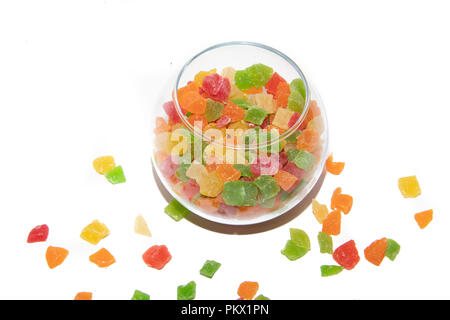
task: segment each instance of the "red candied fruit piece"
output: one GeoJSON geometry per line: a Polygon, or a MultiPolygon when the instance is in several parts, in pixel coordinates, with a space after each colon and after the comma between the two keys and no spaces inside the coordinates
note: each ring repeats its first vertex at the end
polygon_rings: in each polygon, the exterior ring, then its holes
{"type": "Polygon", "coordinates": [[[173,123],[177,123],[181,122],[181,120],[176,110],[176,109],[175,105],[173,101],[169,101],[163,104],[163,108],[168,117],[173,123]]]}
{"type": "Polygon", "coordinates": [[[199,193],[200,189],[199,185],[197,184],[195,180],[191,179],[183,186],[182,192],[190,202],[194,196],[199,193]]]}
{"type": "Polygon", "coordinates": [[[291,116],[291,117],[288,123],[288,126],[289,128],[295,125],[295,123],[299,120],[300,116],[300,113],[296,112],[291,116]]]}
{"type": "Polygon", "coordinates": [[[151,247],[143,254],[143,256],[142,257],[147,266],[151,267],[155,269],[160,270],[170,261],[172,257],[167,248],[165,245],[155,245],[151,247]]]}
{"type": "Polygon", "coordinates": [[[231,121],[231,117],[227,115],[223,115],[225,116],[220,117],[216,122],[218,128],[222,128],[227,126],[231,121]]]}
{"type": "Polygon", "coordinates": [[[333,254],[333,258],[337,263],[343,267],[348,270],[352,270],[358,263],[360,259],[354,240],[350,240],[339,247],[335,250],[333,254]]]}
{"type": "Polygon", "coordinates": [[[230,82],[228,78],[222,77],[216,73],[211,75],[204,77],[202,85],[202,89],[207,93],[209,97],[215,100],[224,101],[228,98],[230,92],[231,86],[230,82]]]}
{"type": "Polygon", "coordinates": [[[284,82],[286,82],[286,80],[280,76],[277,72],[274,72],[272,76],[265,86],[264,86],[267,92],[268,93],[274,95],[276,94],[279,83],[284,82]]]}
{"type": "Polygon", "coordinates": [[[27,243],[43,242],[47,240],[49,232],[49,227],[45,224],[41,225],[39,225],[32,229],[29,234],[28,236],[27,243]]]}
{"type": "Polygon", "coordinates": [[[298,181],[302,180],[306,173],[306,171],[302,169],[297,167],[293,162],[288,162],[283,168],[283,170],[295,176],[300,180],[298,181]]]}

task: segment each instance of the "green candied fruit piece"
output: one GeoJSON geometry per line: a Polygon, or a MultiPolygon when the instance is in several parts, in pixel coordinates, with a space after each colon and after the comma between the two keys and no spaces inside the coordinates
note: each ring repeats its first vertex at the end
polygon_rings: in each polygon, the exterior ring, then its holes
{"type": "Polygon", "coordinates": [[[288,109],[295,112],[302,113],[305,103],[305,99],[301,94],[300,92],[293,90],[295,91],[291,91],[291,92],[288,99],[288,109]]]}
{"type": "Polygon", "coordinates": [[[297,139],[298,137],[301,133],[301,131],[295,131],[286,138],[286,142],[289,143],[297,143],[297,139]]]}
{"type": "Polygon", "coordinates": [[[284,248],[281,252],[284,255],[290,260],[293,261],[297,260],[305,255],[309,250],[305,248],[297,246],[292,240],[288,240],[284,248]]]}
{"type": "Polygon", "coordinates": [[[167,215],[177,222],[184,218],[191,212],[182,205],[175,199],[173,199],[165,208],[164,210],[167,215]]]}
{"type": "Polygon", "coordinates": [[[321,254],[322,253],[334,254],[333,253],[333,244],[332,237],[329,235],[323,232],[319,232],[318,235],[318,240],[321,254]]]}
{"type": "Polygon", "coordinates": [[[300,150],[297,154],[293,161],[296,165],[298,167],[306,171],[307,171],[311,168],[315,161],[315,156],[310,153],[309,152],[304,150],[300,150]]]}
{"type": "Polygon", "coordinates": [[[131,299],[132,300],[150,300],[150,296],[147,294],[138,290],[135,290],[135,291],[131,299]]]}
{"type": "Polygon", "coordinates": [[[206,108],[204,115],[208,122],[211,122],[216,120],[220,118],[221,117],[223,112],[224,106],[222,103],[215,101],[211,99],[207,99],[206,108]]]}
{"type": "Polygon", "coordinates": [[[249,107],[244,117],[245,121],[259,125],[261,125],[264,121],[268,114],[267,111],[261,108],[254,106],[250,106],[252,107],[249,107]]]}
{"type": "Polygon", "coordinates": [[[212,278],[219,268],[220,268],[221,264],[215,261],[211,260],[207,260],[204,264],[200,271],[200,274],[206,277],[211,278],[212,278]]]}
{"type": "Polygon", "coordinates": [[[299,92],[302,96],[304,99],[306,96],[306,92],[304,83],[302,79],[298,78],[293,80],[292,81],[290,85],[290,92],[295,91],[299,92]]]}
{"type": "Polygon", "coordinates": [[[126,182],[126,179],[123,171],[122,166],[118,166],[106,172],[104,175],[108,181],[112,184],[117,184],[126,182]]]}
{"type": "Polygon", "coordinates": [[[302,230],[294,228],[290,228],[290,236],[292,241],[298,246],[306,249],[309,251],[311,247],[309,236],[302,230]]]}
{"type": "Polygon", "coordinates": [[[246,110],[251,106],[252,106],[247,100],[243,98],[238,98],[240,99],[235,99],[231,100],[232,102],[241,108],[246,110]]]}
{"type": "Polygon", "coordinates": [[[263,145],[258,148],[258,150],[264,153],[278,153],[282,151],[283,147],[282,143],[281,142],[280,144],[278,130],[276,133],[272,132],[263,131],[263,132],[258,134],[258,143],[263,145]]]}
{"type": "Polygon", "coordinates": [[[263,199],[267,199],[275,197],[280,191],[280,188],[274,177],[267,175],[261,175],[253,181],[260,191],[263,199]]]}
{"type": "Polygon", "coordinates": [[[180,164],[180,165],[176,171],[175,174],[175,176],[179,179],[184,182],[187,182],[191,179],[185,175],[188,169],[190,166],[190,164],[180,164]]]}
{"type": "Polygon", "coordinates": [[[240,172],[242,177],[250,177],[250,178],[254,176],[250,171],[251,167],[250,165],[239,164],[235,164],[234,163],[233,168],[239,170],[240,172]]]}
{"type": "Polygon", "coordinates": [[[298,150],[294,148],[289,150],[286,153],[288,157],[288,161],[290,162],[294,161],[294,160],[298,153],[298,150]]]}
{"type": "Polygon", "coordinates": [[[397,255],[399,254],[401,246],[394,240],[390,239],[387,239],[387,247],[385,252],[385,256],[389,258],[392,261],[394,261],[397,255]]]}
{"type": "Polygon", "coordinates": [[[254,300],[270,300],[269,298],[261,294],[257,296],[254,300]]]}
{"type": "Polygon", "coordinates": [[[251,66],[245,69],[246,73],[250,79],[252,83],[253,86],[259,88],[259,87],[263,87],[270,79],[271,78],[273,73],[273,69],[270,67],[260,63],[251,66]]]}
{"type": "Polygon", "coordinates": [[[187,112],[186,114],[186,118],[187,118],[193,114],[191,112],[187,112]]]}
{"type": "Polygon", "coordinates": [[[275,206],[276,196],[268,199],[263,199],[261,196],[258,200],[258,203],[261,207],[271,209],[269,208],[273,208],[275,206]]]}
{"type": "Polygon", "coordinates": [[[195,299],[196,293],[196,283],[193,281],[192,281],[187,284],[183,286],[183,285],[178,286],[177,289],[177,300],[191,300],[195,299]]]}
{"type": "Polygon", "coordinates": [[[341,271],[342,273],[343,268],[342,266],[332,265],[323,265],[320,267],[321,271],[321,276],[323,277],[327,277],[339,274],[341,271]]]}
{"type": "Polygon", "coordinates": [[[253,83],[246,70],[237,70],[235,74],[235,83],[237,87],[241,90],[245,90],[249,89],[253,87],[253,83]]]}
{"type": "Polygon", "coordinates": [[[224,187],[222,193],[222,197],[225,203],[229,205],[236,206],[252,206],[256,205],[258,192],[258,189],[254,183],[250,181],[245,181],[238,180],[232,181],[225,182],[224,187]]]}

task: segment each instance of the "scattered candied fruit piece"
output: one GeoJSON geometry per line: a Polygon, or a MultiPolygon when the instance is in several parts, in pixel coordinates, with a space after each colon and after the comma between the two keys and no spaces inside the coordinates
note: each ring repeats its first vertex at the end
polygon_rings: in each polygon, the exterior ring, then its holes
{"type": "Polygon", "coordinates": [[[414,218],[421,229],[423,229],[432,221],[433,217],[433,210],[431,209],[415,214],[414,218]]]}
{"type": "Polygon", "coordinates": [[[315,217],[320,224],[323,224],[324,221],[328,215],[328,209],[326,205],[322,204],[320,204],[317,200],[313,199],[312,202],[312,210],[315,217]]]}
{"type": "Polygon", "coordinates": [[[320,249],[320,252],[323,253],[333,254],[333,244],[332,237],[329,235],[323,232],[319,232],[318,236],[318,240],[320,249]]]}
{"type": "Polygon", "coordinates": [[[285,245],[285,246],[281,252],[284,256],[286,256],[289,260],[293,261],[297,260],[302,257],[308,253],[309,249],[299,246],[292,240],[288,240],[285,245]]]}
{"type": "Polygon", "coordinates": [[[172,199],[169,203],[165,208],[164,210],[167,215],[177,222],[184,218],[189,214],[189,210],[187,209],[182,205],[176,199],[172,199]]]}
{"type": "Polygon", "coordinates": [[[75,300],[92,300],[92,293],[90,292],[80,292],[78,293],[77,293],[74,299],[75,300]]]}
{"type": "Polygon", "coordinates": [[[27,239],[27,243],[43,242],[47,240],[49,232],[49,227],[45,224],[41,225],[39,225],[33,228],[30,232],[27,239]]]}
{"type": "Polygon", "coordinates": [[[339,247],[335,250],[333,254],[333,258],[337,263],[345,268],[345,269],[350,270],[354,268],[358,263],[360,259],[354,240],[350,240],[339,247]]]}
{"type": "Polygon", "coordinates": [[[252,300],[253,298],[256,294],[259,288],[259,286],[258,282],[256,282],[246,281],[241,283],[238,289],[238,296],[246,300],[252,300]]]}
{"type": "Polygon", "coordinates": [[[66,258],[69,252],[69,251],[63,248],[50,246],[47,248],[46,255],[46,259],[48,266],[52,269],[62,264],[66,258]]]}
{"type": "Polygon", "coordinates": [[[403,177],[398,179],[398,186],[404,198],[414,198],[420,195],[421,194],[421,190],[416,176],[411,176],[407,177],[403,177]]]}
{"type": "Polygon", "coordinates": [[[110,232],[106,225],[102,223],[97,220],[95,220],[92,222],[83,229],[80,235],[81,238],[86,241],[90,243],[95,245],[99,243],[102,239],[109,235],[110,232]]]}
{"type": "Polygon", "coordinates": [[[177,300],[194,300],[196,295],[196,283],[193,281],[191,281],[185,285],[181,285],[177,287],[177,300]]]}
{"type": "Polygon", "coordinates": [[[331,201],[331,209],[343,212],[344,214],[348,214],[349,213],[351,209],[353,204],[353,200],[352,196],[345,194],[341,193],[342,189],[338,186],[333,193],[331,201]]]}
{"type": "Polygon", "coordinates": [[[104,268],[109,266],[116,262],[115,258],[114,257],[109,251],[104,248],[103,248],[98,251],[90,256],[89,255],[89,260],[101,268],[104,268]]]}
{"type": "Polygon", "coordinates": [[[200,271],[200,274],[206,277],[211,278],[212,278],[219,268],[220,268],[221,264],[215,261],[211,260],[207,260],[204,264],[200,271]]]}
{"type": "Polygon", "coordinates": [[[384,259],[388,243],[386,238],[383,238],[375,241],[367,247],[364,251],[364,253],[366,260],[373,264],[377,266],[379,266],[383,260],[384,259]]]}
{"type": "Polygon", "coordinates": [[[342,266],[330,265],[323,265],[320,267],[321,271],[321,276],[323,277],[327,277],[336,275],[340,273],[344,269],[342,266]]]}
{"type": "Polygon", "coordinates": [[[387,246],[385,254],[386,258],[387,257],[392,261],[394,261],[397,255],[399,254],[401,246],[400,248],[400,246],[396,241],[391,239],[387,239],[387,246]]]}
{"type": "Polygon", "coordinates": [[[224,182],[237,180],[241,177],[241,172],[233,167],[233,165],[229,164],[218,164],[217,167],[216,172],[221,180],[224,182]]]}
{"type": "Polygon", "coordinates": [[[107,180],[112,184],[118,184],[126,182],[126,179],[123,170],[122,166],[118,166],[108,171],[104,174],[107,180]]]}
{"type": "Polygon", "coordinates": [[[114,159],[112,156],[102,156],[93,160],[93,166],[96,172],[103,175],[104,174],[108,171],[114,169],[116,166],[114,159]]]}
{"type": "Polygon", "coordinates": [[[172,257],[170,253],[165,245],[155,245],[151,247],[142,255],[143,260],[146,264],[148,266],[155,269],[160,270],[170,261],[172,257]]]}
{"type": "Polygon", "coordinates": [[[274,176],[278,184],[283,190],[288,191],[291,189],[298,180],[298,178],[290,173],[283,170],[279,170],[274,176]]]}
{"type": "Polygon", "coordinates": [[[332,212],[328,214],[328,215],[323,222],[322,231],[323,232],[329,235],[339,235],[341,230],[341,215],[340,211],[332,211],[332,212]]]}
{"type": "Polygon", "coordinates": [[[131,299],[132,300],[150,300],[150,296],[147,294],[141,291],[137,290],[135,290],[133,295],[131,299]]]}
{"type": "Polygon", "coordinates": [[[333,162],[333,156],[334,155],[330,154],[326,161],[326,168],[329,173],[336,175],[338,175],[343,171],[345,164],[344,162],[333,162]]]}
{"type": "Polygon", "coordinates": [[[134,231],[137,235],[138,234],[146,236],[151,237],[152,235],[144,218],[142,215],[138,215],[135,219],[134,231]]]}

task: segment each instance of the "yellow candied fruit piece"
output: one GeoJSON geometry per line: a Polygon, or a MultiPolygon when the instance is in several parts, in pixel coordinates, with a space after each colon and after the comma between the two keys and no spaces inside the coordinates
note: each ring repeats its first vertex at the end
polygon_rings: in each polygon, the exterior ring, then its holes
{"type": "Polygon", "coordinates": [[[231,83],[229,96],[228,99],[229,100],[240,99],[244,99],[248,96],[245,93],[238,89],[238,87],[233,83],[231,83]]]}
{"type": "Polygon", "coordinates": [[[287,130],[289,127],[289,122],[294,113],[294,112],[286,108],[278,108],[278,109],[272,122],[272,125],[287,130]]]}
{"type": "Polygon", "coordinates": [[[317,201],[314,198],[312,201],[312,210],[315,217],[320,224],[323,224],[324,221],[328,215],[328,209],[326,205],[321,204],[317,201]]]}
{"type": "Polygon", "coordinates": [[[102,223],[97,220],[95,220],[92,222],[83,229],[80,235],[81,238],[86,241],[94,245],[98,244],[102,239],[109,235],[110,232],[106,225],[102,223]]]}
{"type": "Polygon", "coordinates": [[[145,220],[142,215],[138,215],[135,220],[134,231],[137,235],[138,234],[146,236],[151,237],[152,235],[145,220]]]}
{"type": "Polygon", "coordinates": [[[221,76],[229,79],[230,83],[233,84],[235,83],[235,76],[236,70],[232,67],[227,67],[222,70],[221,76]]]}
{"type": "Polygon", "coordinates": [[[405,198],[414,198],[420,195],[421,194],[421,190],[417,179],[416,176],[411,176],[407,177],[403,177],[398,179],[398,186],[401,193],[405,198]]]}
{"type": "Polygon", "coordinates": [[[163,132],[161,133],[156,135],[155,138],[155,149],[158,151],[163,151],[167,153],[167,154],[171,154],[172,153],[172,149],[175,144],[171,139],[171,133],[169,132],[163,132]]]}
{"type": "Polygon", "coordinates": [[[102,175],[108,171],[115,168],[116,166],[114,159],[112,156],[102,156],[95,159],[94,158],[93,165],[95,171],[102,175]]]}
{"type": "Polygon", "coordinates": [[[271,94],[265,93],[259,93],[254,95],[250,95],[248,98],[248,102],[253,105],[255,105],[265,110],[270,114],[275,113],[277,108],[276,107],[276,103],[271,94]]]}
{"type": "Polygon", "coordinates": [[[319,115],[308,122],[307,126],[307,130],[308,129],[314,130],[320,134],[324,131],[324,124],[322,116],[319,115]]]}
{"type": "Polygon", "coordinates": [[[214,74],[218,71],[215,68],[208,71],[201,71],[196,74],[194,78],[194,82],[200,87],[202,87],[203,80],[206,76],[214,74]]]}
{"type": "Polygon", "coordinates": [[[201,178],[199,182],[200,190],[200,194],[201,194],[208,197],[216,197],[221,193],[223,189],[224,183],[219,177],[215,171],[208,173],[201,178]]]}
{"type": "Polygon", "coordinates": [[[198,184],[199,182],[203,177],[205,175],[208,173],[207,169],[201,164],[197,162],[193,162],[190,166],[186,172],[186,176],[197,181],[198,184]]]}

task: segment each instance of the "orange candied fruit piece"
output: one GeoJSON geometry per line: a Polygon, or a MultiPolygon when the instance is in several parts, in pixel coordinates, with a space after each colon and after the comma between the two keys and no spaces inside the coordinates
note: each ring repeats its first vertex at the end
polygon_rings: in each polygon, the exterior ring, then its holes
{"type": "Polygon", "coordinates": [[[365,258],[374,265],[379,266],[383,260],[385,256],[387,245],[387,238],[383,238],[375,241],[367,247],[364,251],[365,258]]]}
{"type": "Polygon", "coordinates": [[[305,129],[307,126],[309,122],[309,121],[318,116],[321,114],[320,109],[318,106],[317,102],[315,100],[311,100],[309,104],[309,108],[308,111],[304,120],[301,124],[299,128],[301,130],[305,129]]]}
{"type": "Polygon", "coordinates": [[[275,179],[277,183],[283,190],[287,191],[298,181],[297,177],[288,172],[283,170],[279,170],[274,176],[275,179]]]}
{"type": "Polygon", "coordinates": [[[210,213],[213,212],[217,211],[217,210],[219,207],[221,202],[221,198],[220,197],[210,198],[204,197],[206,198],[199,198],[196,203],[197,205],[205,211],[210,213]]]}
{"type": "Polygon", "coordinates": [[[290,87],[288,83],[286,82],[280,82],[278,85],[275,96],[277,108],[282,107],[282,108],[286,108],[287,106],[290,93],[290,87]]]}
{"type": "Polygon", "coordinates": [[[168,155],[164,150],[158,150],[155,154],[155,158],[157,163],[159,164],[163,162],[167,159],[168,155]]]}
{"type": "Polygon", "coordinates": [[[253,87],[249,89],[243,91],[244,93],[249,95],[261,93],[263,92],[263,88],[262,87],[258,88],[257,87],[253,87]]]}
{"type": "Polygon", "coordinates": [[[415,214],[414,218],[421,229],[423,229],[432,221],[433,217],[433,210],[431,209],[415,214]]]}
{"type": "Polygon", "coordinates": [[[329,173],[336,175],[338,175],[343,171],[345,164],[344,162],[333,162],[333,156],[334,155],[330,154],[326,161],[326,168],[329,173]]]}
{"type": "Polygon", "coordinates": [[[63,248],[50,246],[47,248],[46,255],[46,259],[48,266],[52,269],[62,264],[66,258],[69,252],[69,251],[63,248]]]}
{"type": "Polygon", "coordinates": [[[304,129],[300,134],[297,139],[297,150],[305,150],[309,152],[313,152],[320,139],[318,132],[312,129],[304,129]]]}
{"type": "Polygon", "coordinates": [[[238,296],[246,300],[252,300],[253,298],[256,294],[259,288],[259,286],[258,282],[256,282],[246,281],[241,283],[238,289],[238,296]]]}
{"type": "Polygon", "coordinates": [[[74,300],[92,300],[92,293],[90,292],[80,292],[75,296],[74,300]]]}
{"type": "Polygon", "coordinates": [[[221,180],[225,182],[230,181],[238,180],[239,179],[241,175],[240,171],[236,169],[230,164],[218,164],[217,167],[216,172],[221,180]]]}
{"type": "Polygon", "coordinates": [[[116,262],[115,258],[114,257],[109,251],[104,248],[103,248],[98,251],[90,256],[89,260],[94,263],[101,268],[104,268],[109,266],[116,262]]]}
{"type": "Polygon", "coordinates": [[[156,121],[155,130],[154,128],[154,133],[157,134],[164,132],[169,132],[170,130],[170,128],[168,124],[165,120],[165,119],[161,117],[157,117],[155,123],[156,121]]]}
{"type": "Polygon", "coordinates": [[[334,190],[331,201],[331,209],[333,210],[337,210],[343,212],[344,214],[348,214],[349,213],[351,209],[353,204],[353,200],[352,196],[345,194],[341,193],[342,189],[340,187],[334,190]]]}
{"type": "Polygon", "coordinates": [[[322,228],[322,232],[323,232],[331,236],[332,235],[339,235],[341,230],[341,215],[340,211],[332,211],[332,212],[328,214],[328,215],[323,222],[322,228]]]}
{"type": "Polygon", "coordinates": [[[187,121],[193,126],[199,127],[200,129],[205,128],[208,123],[208,122],[205,116],[201,114],[192,114],[188,117],[187,121]]]}
{"type": "Polygon", "coordinates": [[[183,98],[179,98],[179,102],[181,107],[182,108],[188,112],[190,112],[196,114],[204,114],[206,110],[206,99],[199,94],[198,92],[190,91],[185,93],[182,97],[183,98]]]}
{"type": "Polygon", "coordinates": [[[246,111],[235,104],[231,102],[228,102],[225,106],[223,110],[222,116],[228,116],[231,118],[231,122],[236,122],[241,120],[244,118],[246,111]]]}

